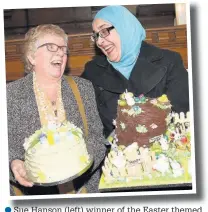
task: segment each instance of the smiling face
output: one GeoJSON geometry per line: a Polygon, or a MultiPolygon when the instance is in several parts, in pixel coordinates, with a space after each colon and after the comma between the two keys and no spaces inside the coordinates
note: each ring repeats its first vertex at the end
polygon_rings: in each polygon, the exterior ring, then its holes
{"type": "Polygon", "coordinates": [[[67,56],[59,47],[57,51],[58,52],[52,52],[48,50],[46,45],[41,47],[40,46],[46,43],[53,43],[59,46],[67,46],[67,45],[63,38],[57,35],[46,34],[37,41],[36,46],[37,44],[37,49],[34,54],[33,56],[29,56],[29,59],[31,63],[34,67],[34,71],[36,72],[37,77],[40,77],[46,79],[52,79],[57,80],[61,78],[64,72],[67,60],[67,56]]]}
{"type": "MultiPolygon", "coordinates": [[[[114,29],[112,29],[109,33],[109,35],[104,38],[99,37],[97,41],[96,42],[97,45],[108,58],[110,61],[115,62],[119,62],[121,58],[121,42],[120,37],[116,30],[114,29]]],[[[110,23],[106,22],[101,19],[95,19],[93,23],[93,31],[96,32],[96,33],[105,28],[111,27],[112,26],[110,23]]]]}

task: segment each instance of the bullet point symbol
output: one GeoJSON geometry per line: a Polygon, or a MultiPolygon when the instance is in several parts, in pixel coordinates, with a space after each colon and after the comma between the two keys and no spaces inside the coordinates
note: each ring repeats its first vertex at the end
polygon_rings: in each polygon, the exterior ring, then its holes
{"type": "Polygon", "coordinates": [[[5,212],[11,212],[12,208],[11,210],[11,207],[6,207],[5,210],[5,212]]]}

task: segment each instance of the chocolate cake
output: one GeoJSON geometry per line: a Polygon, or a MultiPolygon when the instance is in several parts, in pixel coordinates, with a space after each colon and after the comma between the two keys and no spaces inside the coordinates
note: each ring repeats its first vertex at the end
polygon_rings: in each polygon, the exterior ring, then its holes
{"type": "Polygon", "coordinates": [[[108,140],[111,145],[110,151],[106,157],[102,169],[103,173],[100,180],[99,189],[109,189],[110,190],[114,189],[121,191],[125,189],[132,190],[133,188],[138,189],[154,186],[167,185],[168,187],[171,185],[191,183],[192,179],[191,159],[190,126],[190,118],[189,111],[185,116],[184,112],[179,114],[171,112],[171,105],[166,95],[154,99],[143,96],[135,97],[132,93],[126,92],[121,95],[119,101],[118,99],[117,118],[113,122],[115,129],[108,138],[108,140]]]}
{"type": "Polygon", "coordinates": [[[156,99],[147,98],[142,95],[138,97],[134,97],[132,93],[128,93],[126,92],[120,96],[120,99],[118,100],[117,117],[114,122],[115,128],[115,132],[117,139],[118,145],[122,145],[127,146],[133,143],[133,142],[137,142],[139,146],[145,146],[149,147],[151,142],[153,142],[160,138],[166,132],[167,126],[170,121],[170,117],[171,105],[165,94],[162,96],[156,99]]]}

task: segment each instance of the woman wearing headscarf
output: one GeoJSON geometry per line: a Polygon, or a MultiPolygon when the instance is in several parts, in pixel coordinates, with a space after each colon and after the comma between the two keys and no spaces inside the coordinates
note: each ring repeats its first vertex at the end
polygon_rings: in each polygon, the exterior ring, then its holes
{"type": "MultiPolygon", "coordinates": [[[[30,136],[42,127],[52,123],[59,124],[65,121],[69,121],[84,131],[86,129],[78,109],[78,102],[75,97],[71,86],[67,79],[63,75],[67,61],[68,53],[68,38],[63,29],[55,25],[47,24],[31,28],[25,36],[24,45],[24,63],[27,74],[26,76],[16,81],[7,84],[7,97],[8,129],[9,157],[10,165],[10,182],[21,189],[25,194],[32,195],[54,194],[58,193],[57,187],[43,187],[33,186],[33,183],[28,180],[24,164],[24,156],[25,152],[23,146],[24,140],[30,136]]],[[[75,189],[75,193],[84,185],[88,193],[98,192],[98,186],[100,174],[97,168],[102,161],[105,155],[105,147],[103,143],[104,139],[102,134],[103,126],[99,117],[92,83],[87,80],[77,77],[72,77],[78,88],[83,105],[88,125],[88,135],[85,139],[88,151],[93,156],[94,164],[87,174],[80,177],[73,181],[71,188],[75,189]]],[[[56,172],[56,166],[53,171],[56,172]]],[[[71,167],[65,167],[67,170],[71,167]]],[[[11,188],[11,194],[14,194],[11,188]]]]}
{"type": "Polygon", "coordinates": [[[145,30],[135,16],[124,7],[122,6],[107,6],[99,11],[96,15],[92,24],[93,32],[91,39],[95,42],[97,46],[105,55],[98,55],[91,61],[86,64],[82,77],[91,81],[95,89],[97,104],[100,116],[104,126],[104,135],[107,137],[114,129],[113,121],[116,117],[117,107],[117,101],[119,97],[126,89],[131,92],[136,96],[143,95],[154,98],[166,93],[172,105],[172,110],[176,112],[185,112],[189,110],[188,75],[186,70],[183,65],[181,57],[178,53],[167,50],[161,49],[145,42],[146,35],[145,30]]]}

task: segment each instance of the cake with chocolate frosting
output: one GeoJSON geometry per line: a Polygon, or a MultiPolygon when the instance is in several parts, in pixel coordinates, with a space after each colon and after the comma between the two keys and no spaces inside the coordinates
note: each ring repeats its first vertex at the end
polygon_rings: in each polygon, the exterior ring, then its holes
{"type": "Polygon", "coordinates": [[[139,97],[134,97],[132,93],[128,92],[124,92],[120,97],[118,101],[117,116],[116,120],[114,120],[115,130],[116,137],[119,145],[127,146],[135,142],[137,142],[139,146],[144,146],[149,147],[151,143],[155,141],[160,138],[160,136],[164,134],[166,130],[171,118],[170,113],[171,109],[171,105],[166,95],[162,95],[161,97],[153,99],[154,98],[148,98],[141,94],[139,97]]]}
{"type": "Polygon", "coordinates": [[[187,114],[171,112],[171,105],[166,95],[156,98],[149,98],[142,95],[138,97],[134,97],[133,93],[125,92],[120,97],[118,101],[117,118],[113,122],[115,129],[108,138],[108,140],[111,145],[110,151],[106,157],[102,169],[102,175],[100,181],[99,188],[100,190],[113,189],[126,189],[133,188],[137,189],[143,186],[152,186],[191,183],[192,179],[190,123],[190,115],[188,111],[187,114]]]}

